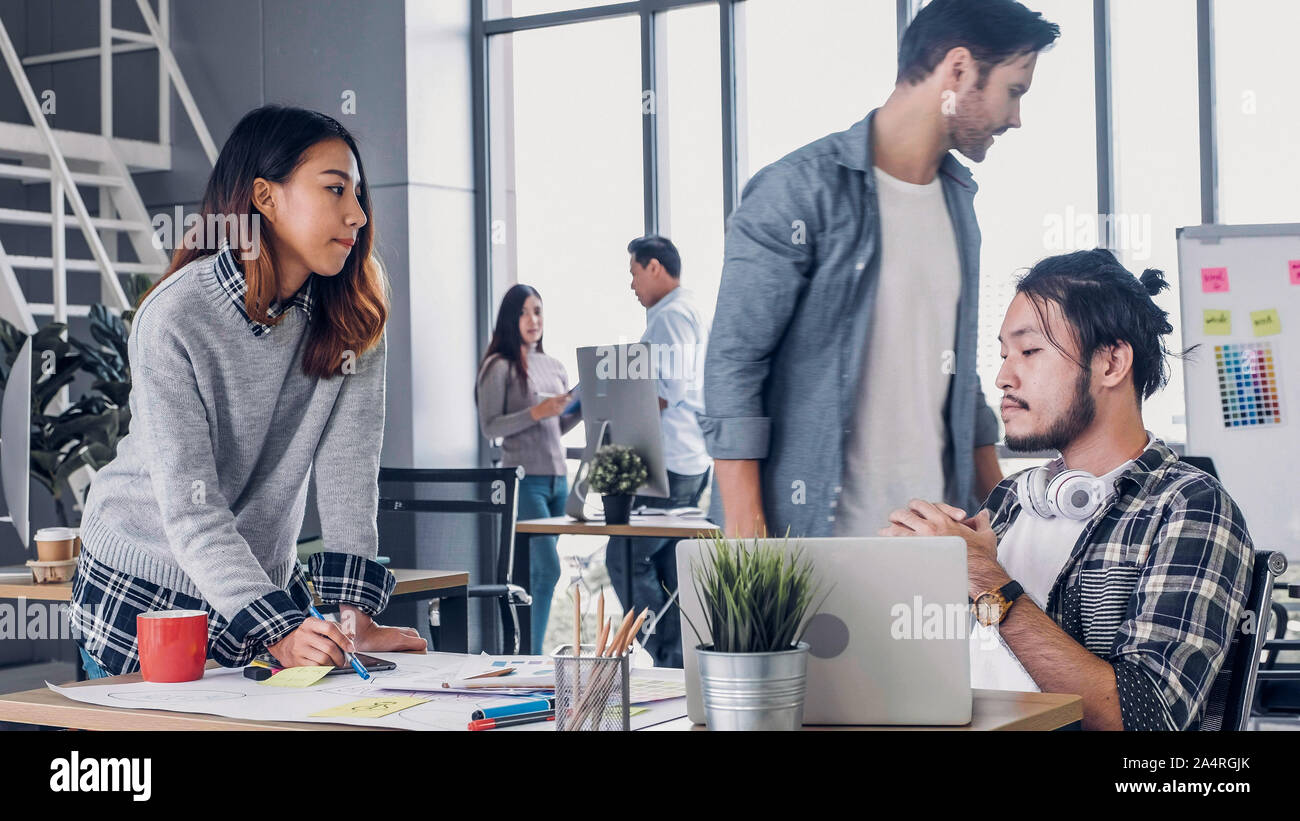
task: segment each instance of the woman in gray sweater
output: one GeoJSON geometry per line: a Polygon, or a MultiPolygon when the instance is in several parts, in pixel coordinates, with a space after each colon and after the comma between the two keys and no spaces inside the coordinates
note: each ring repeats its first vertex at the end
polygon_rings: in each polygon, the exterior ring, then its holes
{"type": "Polygon", "coordinates": [[[337,120],[305,109],[270,106],[251,111],[237,124],[214,166],[201,207],[201,221],[176,251],[168,271],[143,299],[133,319],[129,341],[131,429],[91,487],[81,525],[83,546],[73,584],[70,621],[90,676],[130,673],[139,668],[136,615],[153,610],[203,610],[208,616],[208,655],[227,667],[242,666],[265,650],[286,666],[347,664],[343,651],[424,649],[425,643],[414,630],[376,625],[394,585],[391,574],[377,562],[377,474],[384,419],[386,283],[372,249],[371,210],[356,142],[337,120]],[[324,550],[310,561],[316,595],[338,606],[353,635],[307,613],[312,600],[295,552],[311,473],[316,477],[324,550]]]}
{"type": "MultiPolygon", "coordinates": [[[[516,284],[505,294],[496,319],[493,335],[481,365],[476,386],[476,399],[481,429],[488,439],[502,439],[502,466],[524,468],[526,473],[519,490],[518,516],[520,520],[563,515],[568,490],[563,435],[580,421],[580,412],[563,413],[571,400],[566,370],[560,362],[544,353],[542,343],[543,321],[540,293],[528,285],[516,284]]],[[[532,596],[531,653],[546,653],[544,641],[552,596],[560,573],[556,536],[535,536],[530,539],[529,592],[532,596]]]]}

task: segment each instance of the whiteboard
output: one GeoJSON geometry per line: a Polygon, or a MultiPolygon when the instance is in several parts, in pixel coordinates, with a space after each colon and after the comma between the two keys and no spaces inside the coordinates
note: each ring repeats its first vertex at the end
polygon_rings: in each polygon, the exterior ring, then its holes
{"type": "Polygon", "coordinates": [[[1291,560],[1300,558],[1300,427],[1300,308],[1300,224],[1204,225],[1177,229],[1183,344],[1202,346],[1184,362],[1187,433],[1186,454],[1212,457],[1223,485],[1242,510],[1256,548],[1284,551],[1291,560]],[[1207,333],[1211,328],[1228,333],[1207,333]]]}

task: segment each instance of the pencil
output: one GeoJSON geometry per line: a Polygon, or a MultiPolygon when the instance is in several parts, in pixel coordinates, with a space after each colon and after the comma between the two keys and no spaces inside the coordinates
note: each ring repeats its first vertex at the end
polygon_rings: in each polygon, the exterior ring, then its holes
{"type": "Polygon", "coordinates": [[[596,654],[598,657],[603,656],[604,651],[609,634],[612,627],[612,620],[609,622],[604,622],[603,619],[598,637],[596,649],[596,654]]]}
{"type": "Polygon", "coordinates": [[[621,649],[620,654],[629,652],[637,634],[648,615],[649,609],[647,606],[633,624],[624,641],[624,647],[621,649]]]}
{"type": "Polygon", "coordinates": [[[633,621],[635,613],[631,610],[629,610],[615,635],[614,639],[607,648],[610,656],[615,655],[616,648],[620,646],[620,641],[633,621]]]}
{"type": "Polygon", "coordinates": [[[605,620],[604,615],[604,588],[603,585],[598,593],[597,612],[597,622],[598,626],[603,625],[605,620]]]}

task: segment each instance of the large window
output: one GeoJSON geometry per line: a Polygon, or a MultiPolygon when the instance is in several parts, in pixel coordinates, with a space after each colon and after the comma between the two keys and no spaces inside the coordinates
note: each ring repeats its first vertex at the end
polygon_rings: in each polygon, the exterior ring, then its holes
{"type": "MultiPolygon", "coordinates": [[[[576,348],[639,337],[645,314],[628,287],[626,243],[643,229],[641,94],[638,20],[633,16],[518,32],[493,39],[493,61],[505,75],[489,78],[494,127],[501,139],[494,140],[493,179],[499,195],[493,201],[494,263],[505,268],[493,298],[493,316],[506,287],[516,281],[539,290],[544,304],[544,348],[567,367],[571,383],[577,381],[576,348]]],[[[575,429],[576,442],[582,442],[581,429],[575,429]]]]}
{"type": "Polygon", "coordinates": [[[1300,221],[1294,193],[1300,186],[1300,153],[1295,135],[1300,132],[1300,113],[1291,63],[1294,55],[1294,34],[1300,27],[1300,4],[1278,0],[1236,0],[1214,3],[1214,33],[1220,208],[1219,221],[1227,224],[1300,221]]]}
{"type": "Polygon", "coordinates": [[[660,164],[666,168],[666,196],[660,196],[660,231],[672,239],[683,257],[682,284],[693,292],[704,315],[711,316],[715,305],[723,258],[724,207],[721,194],[723,177],[718,10],[711,3],[667,12],[659,31],[666,41],[662,50],[667,62],[659,71],[658,112],[661,121],[660,164]]]}
{"type": "Polygon", "coordinates": [[[738,68],[742,73],[741,184],[764,166],[803,145],[828,134],[848,128],[889,97],[897,69],[897,28],[895,4],[892,0],[748,0],[741,5],[738,68]]]}
{"type": "MultiPolygon", "coordinates": [[[[1141,3],[1112,3],[1111,8],[1111,46],[1115,204],[1112,224],[1117,252],[1125,266],[1136,273],[1150,267],[1164,271],[1172,289],[1155,300],[1174,317],[1175,332],[1169,343],[1171,349],[1181,348],[1176,228],[1200,223],[1200,197],[1195,0],[1147,0],[1141,3]]],[[[1144,403],[1144,421],[1149,431],[1168,441],[1185,441],[1182,365],[1172,361],[1170,385],[1144,403]]]]}

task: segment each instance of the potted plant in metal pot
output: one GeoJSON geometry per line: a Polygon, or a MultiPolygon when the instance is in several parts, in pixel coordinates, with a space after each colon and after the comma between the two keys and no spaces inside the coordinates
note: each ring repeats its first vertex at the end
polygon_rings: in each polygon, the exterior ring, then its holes
{"type": "Polygon", "coordinates": [[[797,547],[791,550],[788,541],[727,539],[718,533],[698,562],[692,562],[692,581],[696,589],[709,639],[703,638],[694,623],[689,623],[698,640],[698,665],[707,723],[711,730],[797,730],[802,726],[809,645],[802,641],[808,622],[825,598],[811,607],[821,588],[810,562],[797,547]]]}
{"type": "Polygon", "coordinates": [[[628,524],[631,505],[634,492],[644,484],[649,474],[643,460],[632,447],[617,445],[607,445],[598,449],[593,459],[588,477],[589,488],[601,494],[604,506],[606,524],[628,524]]]}

